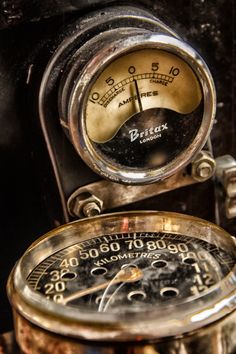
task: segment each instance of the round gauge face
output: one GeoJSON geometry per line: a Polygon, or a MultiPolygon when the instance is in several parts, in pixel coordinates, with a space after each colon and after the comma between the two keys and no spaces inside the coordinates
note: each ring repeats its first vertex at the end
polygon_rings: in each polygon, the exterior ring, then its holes
{"type": "Polygon", "coordinates": [[[202,123],[203,115],[203,103],[201,87],[196,75],[190,66],[181,58],[176,55],[164,50],[147,48],[126,53],[109,63],[96,79],[90,89],[85,110],[85,119],[86,133],[94,150],[99,157],[107,163],[118,168],[125,168],[131,171],[137,169],[144,171],[163,167],[173,161],[189,147],[196,137],[202,123]]]}
{"type": "Polygon", "coordinates": [[[163,212],[130,212],[109,214],[82,220],[65,225],[53,230],[34,243],[25,253],[17,264],[10,278],[8,290],[11,301],[18,312],[30,322],[53,332],[89,339],[98,340],[136,340],[139,335],[143,338],[162,338],[190,332],[215,322],[235,310],[235,270],[236,251],[232,237],[219,227],[204,220],[179,214],[163,212]]]}
{"type": "Polygon", "coordinates": [[[77,309],[81,312],[104,312],[119,313],[140,312],[150,310],[157,310],[164,305],[182,303],[194,296],[199,296],[224,279],[235,265],[234,257],[222,249],[201,239],[195,238],[181,234],[161,232],[146,232],[129,232],[111,233],[81,241],[55,252],[41,262],[32,270],[27,279],[29,286],[49,299],[59,304],[77,309]]]}

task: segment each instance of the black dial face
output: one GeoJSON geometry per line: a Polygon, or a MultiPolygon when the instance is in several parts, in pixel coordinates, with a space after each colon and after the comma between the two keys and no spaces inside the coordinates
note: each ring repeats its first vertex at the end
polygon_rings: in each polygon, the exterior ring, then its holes
{"type": "Polygon", "coordinates": [[[178,234],[151,232],[138,232],[134,233],[127,233],[109,234],[82,241],[61,250],[53,254],[40,263],[30,274],[27,279],[29,286],[51,300],[73,308],[77,308],[81,311],[112,312],[138,312],[153,308],[157,308],[163,304],[182,302],[194,295],[199,296],[223,279],[232,269],[235,263],[234,258],[223,250],[205,241],[178,234]]]}
{"type": "Polygon", "coordinates": [[[161,109],[153,108],[136,114],[122,126],[116,135],[109,141],[103,144],[94,144],[98,153],[102,154],[103,158],[109,158],[111,164],[115,164],[132,168],[138,168],[147,169],[155,167],[161,168],[169,163],[179,156],[187,147],[191,145],[199,130],[202,122],[203,104],[200,104],[199,108],[190,114],[186,115],[181,114],[168,109],[161,109]]]}

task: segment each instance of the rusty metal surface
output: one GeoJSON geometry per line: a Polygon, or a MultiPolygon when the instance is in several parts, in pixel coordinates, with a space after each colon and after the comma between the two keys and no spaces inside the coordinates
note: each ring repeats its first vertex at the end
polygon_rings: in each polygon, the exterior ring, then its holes
{"type": "Polygon", "coordinates": [[[18,345],[16,343],[15,339],[14,332],[8,332],[0,335],[0,354],[19,354],[20,352],[18,345]]]}
{"type": "Polygon", "coordinates": [[[110,343],[87,342],[57,335],[47,332],[29,323],[23,318],[15,313],[16,329],[16,334],[21,345],[22,352],[26,354],[90,354],[94,353],[105,354],[191,354],[234,354],[236,350],[236,345],[235,341],[236,337],[235,312],[231,316],[227,316],[224,320],[212,326],[208,326],[201,331],[191,333],[182,338],[171,338],[163,342],[146,342],[138,341],[130,343],[118,343],[114,342],[110,343]]]}
{"type": "Polygon", "coordinates": [[[120,207],[150,198],[169,191],[197,183],[197,182],[192,176],[188,175],[185,169],[164,180],[157,183],[141,186],[124,185],[105,180],[101,180],[87,185],[78,189],[72,194],[68,200],[68,209],[72,216],[76,215],[80,216],[74,212],[74,206],[76,199],[79,201],[81,196],[86,193],[88,193],[100,199],[103,203],[102,211],[111,210],[111,209],[120,207]]]}

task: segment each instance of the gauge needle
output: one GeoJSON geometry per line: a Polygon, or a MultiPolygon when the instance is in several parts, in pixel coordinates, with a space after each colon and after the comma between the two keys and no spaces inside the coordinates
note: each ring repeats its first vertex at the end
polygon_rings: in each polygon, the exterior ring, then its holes
{"type": "Polygon", "coordinates": [[[144,111],[143,110],[142,103],[140,96],[139,90],[137,82],[138,81],[134,79],[135,88],[137,96],[138,103],[140,112],[144,111]]]}
{"type": "MultiPolygon", "coordinates": [[[[143,273],[141,269],[137,268],[130,268],[128,267],[123,269],[119,272],[119,276],[118,276],[112,281],[112,285],[117,283],[126,282],[126,283],[133,282],[140,280],[143,276],[143,273]]],[[[64,298],[60,303],[65,304],[73,300],[84,296],[95,292],[103,289],[111,285],[111,281],[107,281],[98,285],[82,290],[80,290],[64,298]]]]}

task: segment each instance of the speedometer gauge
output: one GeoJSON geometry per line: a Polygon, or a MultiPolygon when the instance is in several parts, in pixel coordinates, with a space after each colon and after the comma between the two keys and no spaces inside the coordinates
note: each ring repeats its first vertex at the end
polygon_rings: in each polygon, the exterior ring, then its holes
{"type": "Polygon", "coordinates": [[[227,254],[220,252],[214,246],[210,247],[204,240],[192,240],[189,236],[151,232],[130,232],[106,235],[79,243],[56,253],[42,262],[32,272],[27,279],[31,287],[53,301],[72,307],[81,307],[85,309],[101,312],[126,312],[141,311],[155,307],[167,300],[180,299],[193,295],[197,295],[220,281],[234,265],[234,259],[229,259],[227,254]],[[222,265],[218,260],[220,256],[223,260],[222,265]],[[116,290],[121,283],[123,289],[116,290]],[[226,257],[228,262],[223,262],[226,257]],[[134,307],[129,306],[134,303],[134,307]]]}
{"type": "Polygon", "coordinates": [[[230,321],[234,313],[236,300],[235,287],[235,261],[236,257],[235,244],[231,236],[217,226],[200,219],[173,213],[151,212],[133,212],[106,215],[72,223],[54,230],[37,241],[27,250],[14,269],[8,286],[9,294],[15,313],[16,328],[19,330],[18,337],[23,350],[30,340],[34,353],[38,353],[38,337],[42,338],[46,347],[52,335],[56,336],[57,345],[71,345],[71,348],[79,348],[81,339],[89,347],[94,341],[104,343],[108,341],[110,346],[138,341],[142,348],[143,342],[155,342],[156,348],[173,344],[169,337],[177,338],[185,336],[190,341],[211,340],[216,328],[226,334],[228,330],[235,331],[235,322],[230,321]],[[71,342],[64,337],[75,338],[76,342],[71,342]],[[194,333],[201,331],[201,340],[194,333]]]}

